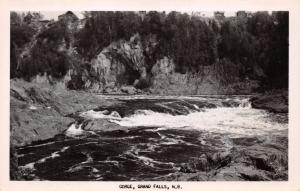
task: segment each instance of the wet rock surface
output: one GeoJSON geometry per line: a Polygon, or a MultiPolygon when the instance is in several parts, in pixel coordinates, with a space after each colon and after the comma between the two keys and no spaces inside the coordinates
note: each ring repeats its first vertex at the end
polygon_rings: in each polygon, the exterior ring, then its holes
{"type": "Polygon", "coordinates": [[[253,142],[251,139],[258,139],[254,137],[250,139],[246,137],[243,139],[244,144],[234,144],[238,142],[233,142],[233,147],[228,151],[215,153],[211,153],[204,155],[199,158],[184,164],[177,175],[176,179],[180,181],[201,181],[205,180],[224,181],[260,181],[283,180],[288,180],[287,136],[272,136],[271,140],[264,140],[251,146],[247,146],[249,145],[248,141],[253,142]],[[273,146],[277,144],[277,148],[273,146]]]}
{"type": "Polygon", "coordinates": [[[133,86],[123,86],[121,89],[122,92],[129,94],[133,94],[137,93],[136,87],[135,89],[133,86]]]}
{"type": "Polygon", "coordinates": [[[72,91],[22,82],[11,81],[11,94],[11,178],[15,180],[131,180],[194,181],[217,181],[221,180],[232,181],[257,181],[288,180],[288,129],[275,129],[286,125],[288,121],[286,113],[275,113],[249,108],[247,99],[239,97],[208,97],[198,98],[188,97],[179,99],[175,97],[161,98],[125,97],[101,96],[84,92],[72,91]],[[249,123],[248,115],[262,121],[250,127],[244,124],[249,123]],[[156,120],[148,121],[160,125],[150,126],[143,122],[153,114],[156,120]],[[72,125],[77,134],[68,136],[67,132],[72,125]],[[191,127],[176,126],[183,121],[191,127]],[[165,116],[167,123],[163,125],[160,115],[165,116]],[[235,122],[237,116],[245,121],[235,122]],[[135,121],[133,117],[142,117],[140,121],[135,121]],[[205,126],[220,127],[214,130],[205,126]],[[221,114],[228,116],[223,119],[219,118],[221,114]],[[199,124],[190,121],[200,119],[199,124]],[[205,125],[199,129],[195,128],[202,124],[205,125]],[[137,122],[145,125],[133,125],[137,122]],[[196,114],[194,118],[187,118],[196,114]],[[171,121],[178,118],[177,122],[171,121]]]}
{"type": "Polygon", "coordinates": [[[254,108],[260,109],[264,109],[277,113],[288,113],[288,92],[286,91],[282,92],[278,92],[270,93],[264,95],[256,96],[251,99],[253,109],[254,108]]]}
{"type": "Polygon", "coordinates": [[[94,108],[98,105],[108,105],[118,103],[118,101],[110,102],[109,100],[103,101],[99,96],[85,92],[58,90],[50,86],[44,86],[40,84],[34,84],[19,80],[17,81],[11,80],[10,97],[10,115],[11,141],[12,145],[23,145],[31,143],[33,141],[42,140],[51,138],[67,129],[69,124],[75,121],[74,118],[66,116],[69,114],[94,108]]]}

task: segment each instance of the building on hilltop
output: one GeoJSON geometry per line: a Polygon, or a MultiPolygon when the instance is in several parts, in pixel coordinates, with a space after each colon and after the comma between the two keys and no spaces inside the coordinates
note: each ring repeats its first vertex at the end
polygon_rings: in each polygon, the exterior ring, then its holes
{"type": "Polygon", "coordinates": [[[31,22],[33,17],[31,13],[29,11],[26,16],[25,16],[23,20],[25,22],[23,23],[30,24],[31,22]]]}
{"type": "Polygon", "coordinates": [[[147,12],[145,11],[138,11],[138,15],[141,17],[142,21],[143,21],[146,16],[147,12]]]}
{"type": "Polygon", "coordinates": [[[53,25],[55,21],[53,20],[55,19],[50,19],[52,20],[40,20],[39,23],[46,27],[49,27],[53,25]]]}
{"type": "Polygon", "coordinates": [[[220,11],[216,11],[215,13],[214,11],[214,16],[217,20],[221,20],[225,19],[225,17],[224,12],[220,11]]]}
{"type": "Polygon", "coordinates": [[[58,20],[64,22],[68,23],[70,22],[72,23],[77,21],[80,19],[71,11],[67,11],[66,13],[58,16],[58,20]]]}
{"type": "Polygon", "coordinates": [[[80,21],[78,17],[71,11],[67,11],[66,13],[58,16],[58,22],[64,23],[67,27],[70,30],[77,29],[78,25],[78,24],[82,27],[82,25],[79,24],[81,24],[84,24],[82,23],[80,23],[80,21]]]}
{"type": "Polygon", "coordinates": [[[240,18],[246,18],[247,16],[247,15],[246,11],[237,11],[236,14],[237,17],[240,18]]]}
{"type": "Polygon", "coordinates": [[[78,22],[78,24],[77,28],[80,29],[84,28],[85,24],[86,24],[87,20],[86,18],[82,18],[84,19],[80,19],[78,22]]]}

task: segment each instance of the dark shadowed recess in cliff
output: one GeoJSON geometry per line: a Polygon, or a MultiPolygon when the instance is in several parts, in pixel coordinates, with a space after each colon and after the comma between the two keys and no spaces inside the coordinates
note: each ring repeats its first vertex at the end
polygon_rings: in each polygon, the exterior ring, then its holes
{"type": "Polygon", "coordinates": [[[135,80],[140,78],[140,73],[136,70],[132,69],[131,67],[127,67],[125,73],[122,75],[117,76],[117,81],[118,81],[120,85],[130,85],[134,84],[135,80]]]}
{"type": "MultiPolygon", "coordinates": [[[[176,72],[183,73],[201,73],[203,66],[218,64],[227,69],[223,71],[236,71],[228,74],[241,81],[249,79],[258,80],[262,90],[277,88],[288,88],[288,80],[289,12],[277,11],[270,13],[263,11],[237,15],[233,17],[214,17],[210,18],[199,16],[199,14],[190,14],[172,11],[168,13],[152,11],[124,12],[100,11],[102,12],[84,12],[84,19],[71,21],[82,26],[77,28],[64,22],[54,22],[40,26],[35,25],[23,16],[15,12],[11,12],[11,78],[23,78],[28,80],[35,75],[46,73],[57,79],[62,78],[70,68],[77,70],[79,66],[89,64],[103,49],[112,43],[122,39],[127,41],[134,35],[138,33],[141,37],[142,46],[147,72],[151,71],[151,67],[160,59],[167,57],[174,60],[176,72]],[[154,36],[157,45],[149,48],[149,36],[154,36]],[[70,54],[71,49],[76,49],[76,54],[70,54]],[[25,54],[28,49],[33,50],[30,54],[25,54]]],[[[140,77],[140,72],[127,66],[125,74],[118,76],[119,82],[131,84],[140,77]]],[[[42,15],[31,14],[31,19],[41,20],[42,15]]],[[[87,76],[97,81],[102,77],[93,78],[92,73],[88,71],[87,76]]]]}

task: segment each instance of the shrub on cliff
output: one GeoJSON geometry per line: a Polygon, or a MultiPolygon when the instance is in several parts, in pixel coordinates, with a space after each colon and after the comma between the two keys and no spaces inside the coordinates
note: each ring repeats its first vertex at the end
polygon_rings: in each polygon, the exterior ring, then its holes
{"type": "Polygon", "coordinates": [[[42,74],[46,73],[51,76],[55,78],[60,78],[64,76],[69,68],[70,65],[68,56],[62,52],[60,52],[54,49],[49,49],[48,46],[42,44],[38,44],[33,48],[31,56],[26,58],[23,60],[19,70],[19,76],[22,76],[24,79],[29,80],[34,76],[38,74],[42,74]]]}
{"type": "Polygon", "coordinates": [[[86,13],[86,23],[84,28],[75,34],[76,40],[75,45],[77,48],[79,53],[90,60],[92,58],[99,54],[103,48],[107,46],[114,41],[116,41],[123,38],[127,40],[137,31],[138,26],[140,22],[140,18],[133,12],[122,12],[102,11],[100,12],[90,12],[86,13]]]}
{"type": "Polygon", "coordinates": [[[27,25],[12,25],[11,28],[11,34],[10,38],[11,40],[11,44],[14,44],[21,48],[22,47],[27,43],[30,42],[32,36],[34,35],[35,31],[33,28],[27,25]]]}
{"type": "Polygon", "coordinates": [[[46,39],[48,43],[51,43],[52,48],[56,48],[61,44],[62,40],[65,40],[67,48],[69,46],[70,38],[70,33],[69,35],[65,24],[60,22],[59,22],[57,23],[56,23],[49,28],[41,32],[38,37],[39,40],[44,40],[46,39]]]}
{"type": "Polygon", "coordinates": [[[10,38],[10,58],[11,62],[10,64],[10,68],[11,74],[10,72],[10,77],[13,78],[17,76],[17,70],[19,63],[19,55],[24,46],[31,41],[31,39],[35,32],[35,29],[28,25],[21,25],[20,21],[21,19],[16,12],[11,12],[12,21],[11,19],[10,38]]]}
{"type": "Polygon", "coordinates": [[[59,50],[59,47],[63,46],[63,42],[66,42],[66,46],[68,46],[69,38],[67,34],[65,26],[57,22],[56,24],[49,28],[41,32],[36,38],[36,42],[33,46],[30,51],[30,55],[22,59],[19,65],[17,76],[29,80],[34,76],[38,74],[42,74],[46,73],[51,76],[58,79],[64,76],[70,67],[70,62],[72,59],[63,51],[59,50]]]}

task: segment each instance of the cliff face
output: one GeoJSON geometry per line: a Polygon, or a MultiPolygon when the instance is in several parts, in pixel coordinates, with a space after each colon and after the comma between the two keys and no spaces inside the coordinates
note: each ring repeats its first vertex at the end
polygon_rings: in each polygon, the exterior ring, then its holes
{"type": "Polygon", "coordinates": [[[251,94],[254,89],[258,87],[258,82],[249,80],[241,81],[237,80],[233,81],[229,81],[223,73],[219,71],[218,65],[203,66],[201,72],[195,73],[190,72],[183,74],[175,72],[175,66],[173,59],[166,57],[157,60],[155,64],[150,69],[145,60],[144,52],[150,49],[148,46],[146,50],[141,43],[139,34],[137,34],[128,41],[122,40],[112,43],[101,51],[97,56],[88,63],[91,66],[89,71],[83,72],[81,77],[84,82],[85,89],[93,92],[104,93],[121,93],[122,86],[133,86],[138,89],[142,89],[155,94],[178,95],[211,94],[251,94]],[[90,80],[90,75],[94,75],[96,80],[90,80]]]}
{"type": "MultiPolygon", "coordinates": [[[[90,70],[80,74],[82,79],[84,82],[84,88],[89,91],[100,93],[121,93],[122,86],[132,86],[155,94],[178,95],[211,94],[251,94],[255,88],[259,87],[258,82],[249,80],[239,81],[239,79],[233,80],[228,80],[217,64],[207,66],[203,66],[201,71],[197,73],[188,72],[184,74],[175,72],[175,65],[173,59],[166,57],[157,60],[155,64],[150,69],[145,60],[145,53],[153,51],[152,49],[158,44],[152,39],[148,41],[148,46],[144,47],[141,42],[141,37],[137,34],[132,36],[129,41],[121,40],[112,43],[101,51],[98,55],[89,62],[90,70]],[[95,77],[96,80],[91,80],[91,75],[95,77]]],[[[63,82],[66,83],[72,79],[73,69],[66,75],[65,79],[70,79],[63,82]]],[[[135,93],[139,92],[131,92],[135,93]]]]}
{"type": "Polygon", "coordinates": [[[258,87],[257,82],[248,80],[242,81],[237,80],[232,82],[226,79],[225,75],[221,72],[217,65],[203,66],[201,72],[195,73],[189,73],[183,74],[175,72],[175,66],[172,60],[166,57],[156,62],[151,71],[153,76],[152,81],[152,92],[159,94],[191,95],[210,94],[251,94],[253,90],[258,87]]]}
{"type": "Polygon", "coordinates": [[[93,83],[89,80],[86,81],[86,88],[91,88],[94,90],[101,92],[116,92],[121,86],[126,85],[137,85],[139,80],[139,79],[146,78],[147,76],[145,60],[141,43],[139,35],[135,35],[129,41],[119,40],[121,41],[111,43],[108,47],[104,48],[96,57],[91,60],[89,64],[91,68],[89,72],[94,74],[97,80],[93,83]]]}
{"type": "MultiPolygon", "coordinates": [[[[254,89],[258,87],[258,82],[247,79],[240,80],[237,76],[237,71],[231,69],[235,66],[216,63],[211,65],[201,65],[201,69],[197,72],[193,72],[179,73],[175,71],[176,66],[173,59],[167,56],[156,57],[153,61],[153,54],[159,45],[159,41],[156,35],[141,36],[137,33],[128,40],[121,39],[110,43],[109,45],[99,51],[91,60],[84,57],[77,52],[76,41],[76,33],[83,28],[83,20],[67,21],[63,20],[51,25],[40,26],[36,34],[32,37],[32,41],[25,46],[24,51],[29,59],[29,63],[36,62],[30,58],[37,48],[33,46],[40,46],[47,47],[49,43],[52,47],[52,51],[63,57],[62,61],[68,62],[68,69],[62,77],[55,79],[46,72],[37,75],[31,78],[31,81],[38,82],[49,81],[49,83],[59,83],[65,88],[77,90],[82,89],[92,92],[101,93],[144,93],[185,95],[202,94],[248,94],[252,93],[254,89]],[[58,34],[51,34],[47,36],[47,30],[59,33],[61,28],[50,30],[55,25],[62,27],[64,32],[62,37],[57,37],[54,41],[52,35],[60,35],[58,34]]],[[[62,66],[51,65],[49,71],[53,68],[66,67],[62,66]]],[[[27,64],[23,62],[23,67],[27,64]]],[[[62,63],[57,64],[62,65],[62,63]]]]}

